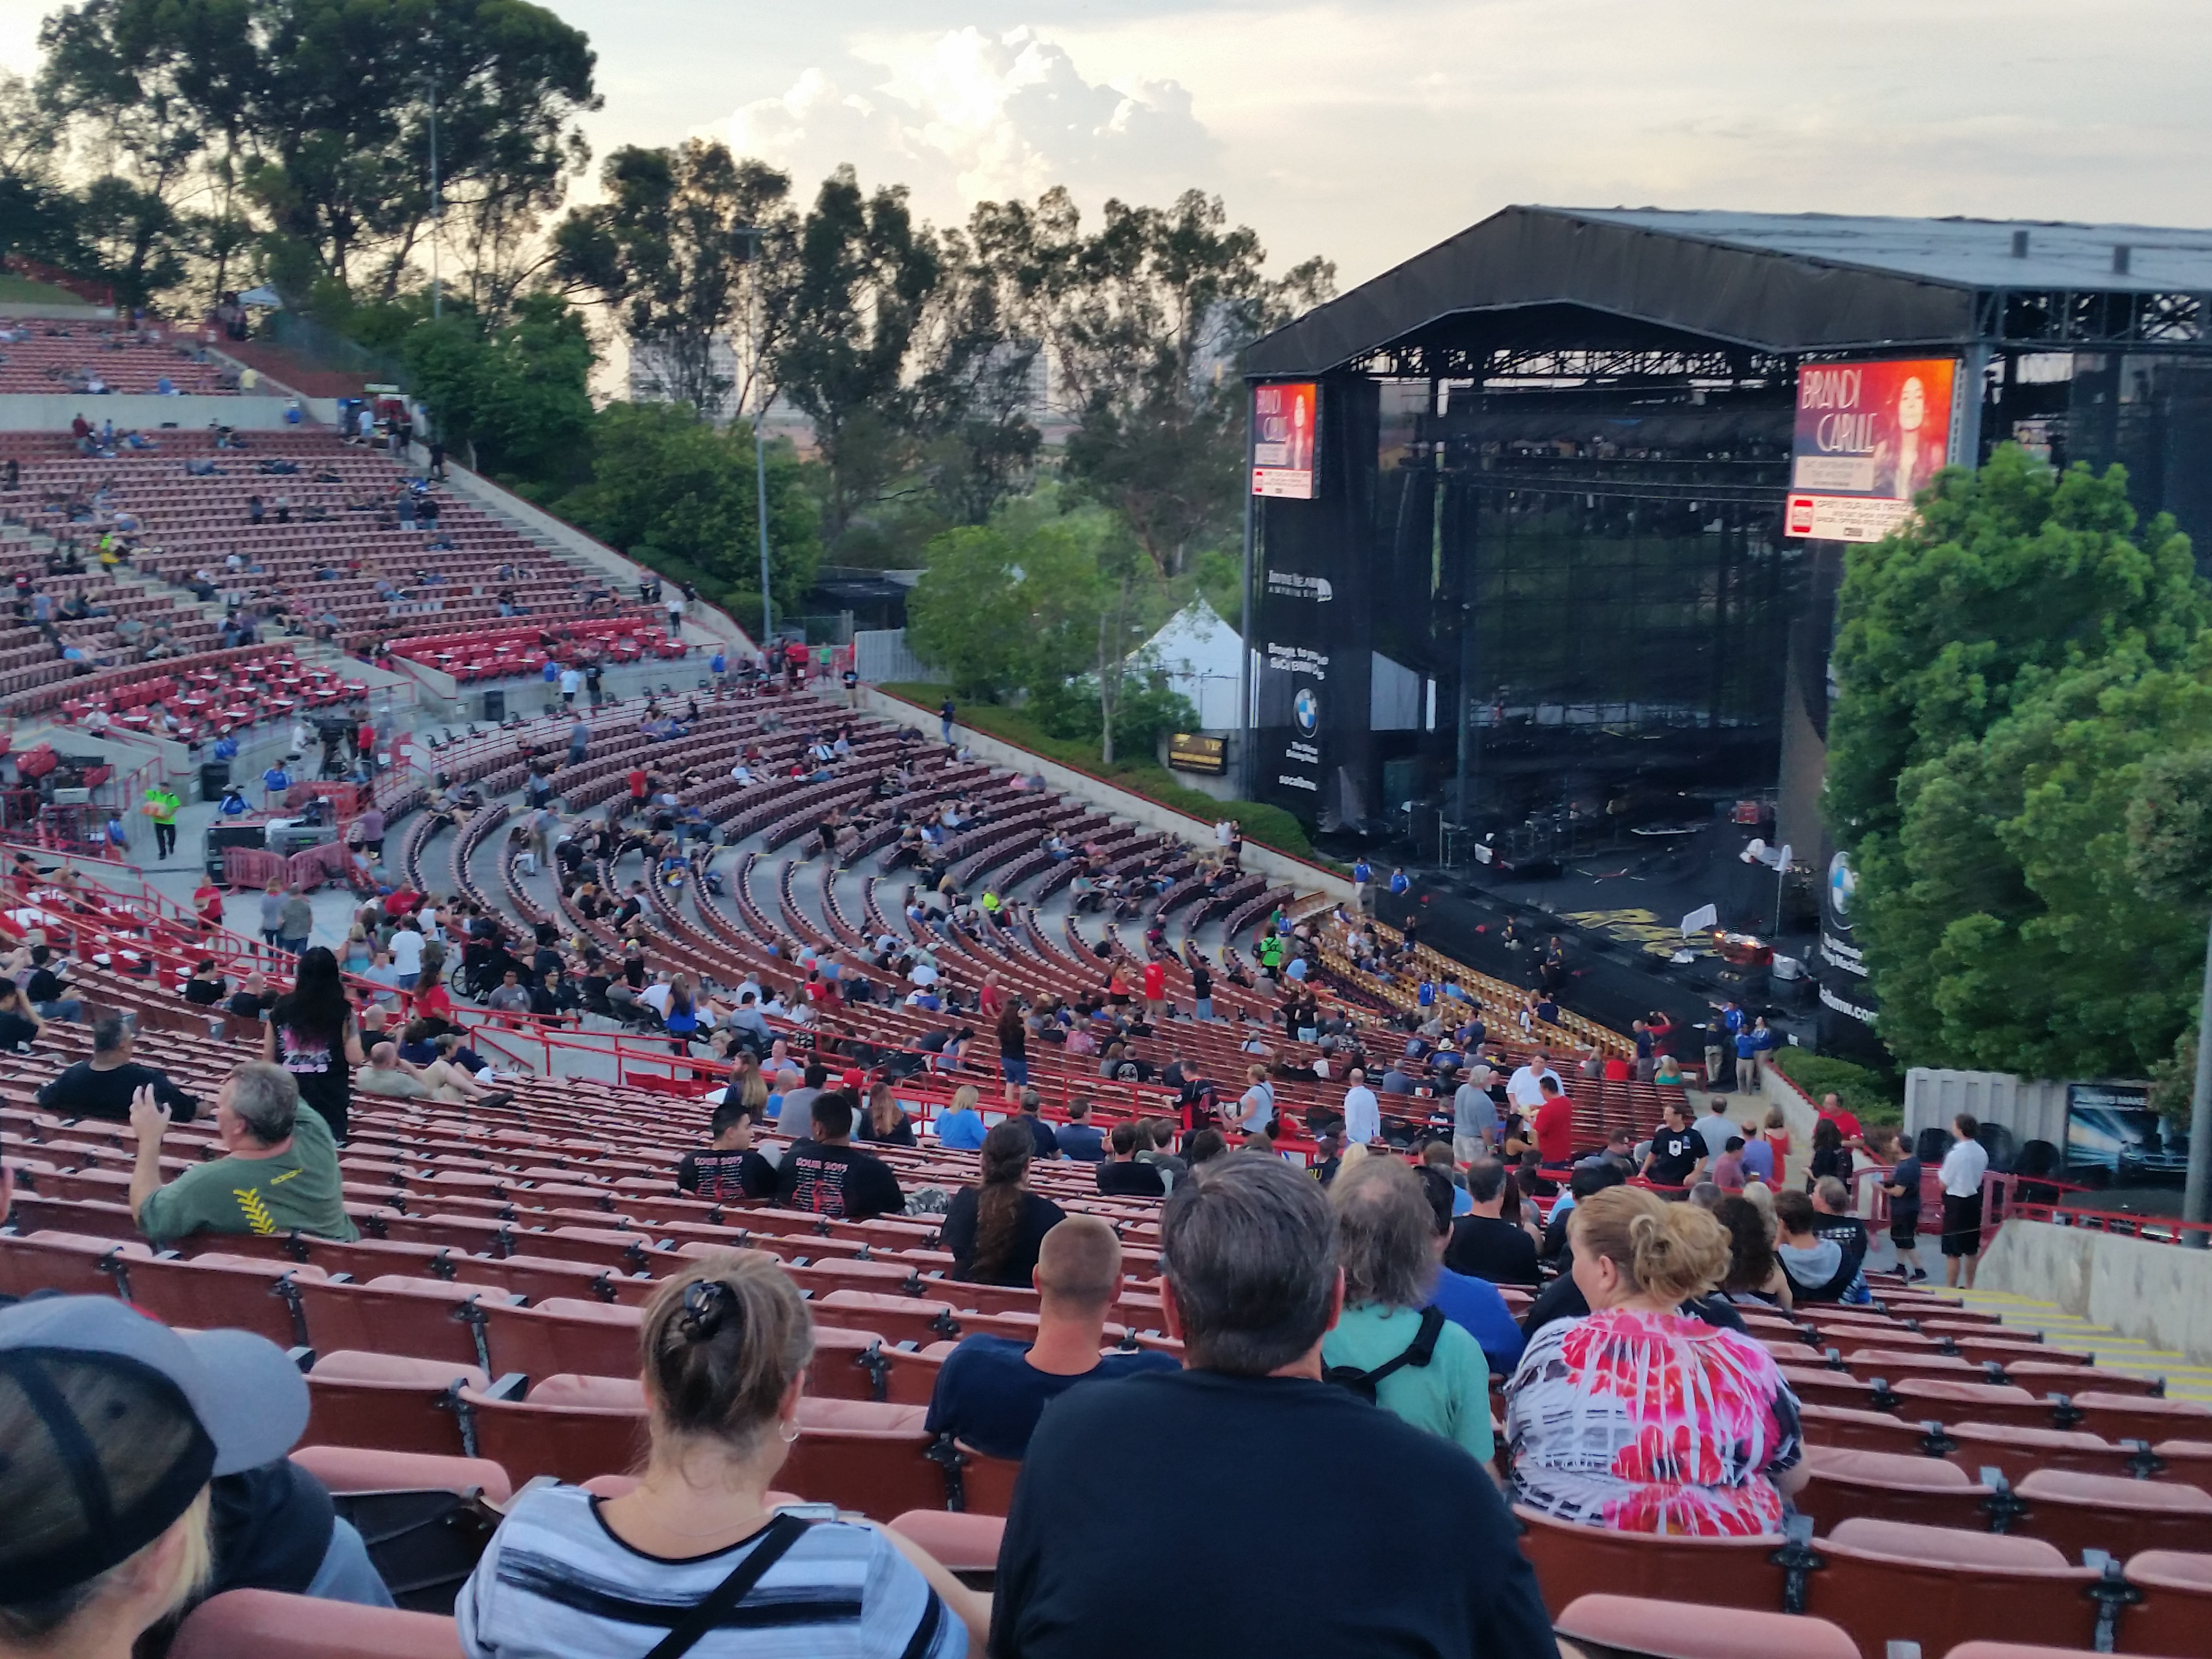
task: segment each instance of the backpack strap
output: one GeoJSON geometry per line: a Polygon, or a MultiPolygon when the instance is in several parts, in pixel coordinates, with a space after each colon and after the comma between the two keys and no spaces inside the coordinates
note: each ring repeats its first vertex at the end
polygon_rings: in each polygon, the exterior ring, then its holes
{"type": "Polygon", "coordinates": [[[1323,1380],[1351,1389],[1372,1402],[1377,1399],[1380,1382],[1403,1368],[1425,1367],[1431,1362],[1446,1320],[1441,1310],[1433,1305],[1423,1310],[1417,1332],[1407,1348],[1392,1358],[1368,1371],[1348,1366],[1326,1367],[1323,1380]]]}
{"type": "Polygon", "coordinates": [[[744,1600],[763,1576],[790,1550],[812,1523],[787,1514],[777,1516],[762,1533],[744,1561],[672,1627],[667,1636],[646,1656],[646,1659],[680,1659],[744,1600]]]}

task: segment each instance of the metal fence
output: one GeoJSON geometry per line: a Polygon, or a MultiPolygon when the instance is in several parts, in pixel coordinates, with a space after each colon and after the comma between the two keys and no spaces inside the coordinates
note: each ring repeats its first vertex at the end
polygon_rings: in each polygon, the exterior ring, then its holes
{"type": "Polygon", "coordinates": [[[907,645],[904,629],[884,630],[858,630],[852,636],[857,673],[864,682],[877,684],[887,683],[945,683],[949,677],[923,663],[907,645]]]}

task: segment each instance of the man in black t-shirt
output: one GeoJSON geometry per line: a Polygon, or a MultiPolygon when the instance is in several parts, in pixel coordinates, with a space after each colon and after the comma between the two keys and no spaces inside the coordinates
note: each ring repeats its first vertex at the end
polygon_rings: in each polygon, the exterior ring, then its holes
{"type": "MultiPolygon", "coordinates": [[[[1664,1108],[1664,1122],[1653,1139],[1641,1174],[1660,1188],[1685,1189],[1695,1183],[1708,1161],[1710,1152],[1705,1139],[1689,1124],[1686,1109],[1681,1103],[1671,1101],[1664,1108]]],[[[1680,1197],[1680,1191],[1664,1195],[1680,1197]]]]}
{"type": "Polygon", "coordinates": [[[129,1121],[132,1098],[138,1088],[149,1085],[173,1122],[192,1121],[198,1104],[197,1098],[182,1091],[161,1072],[133,1062],[133,1035],[121,1017],[110,1014],[95,1020],[92,1025],[93,1054],[90,1060],[72,1064],[40,1091],[35,1099],[41,1109],[65,1116],[129,1121]]]}
{"type": "Polygon", "coordinates": [[[1455,1219],[1443,1263],[1452,1272],[1502,1285],[1533,1287],[1540,1283],[1537,1241],[1522,1227],[1502,1218],[1507,1170],[1497,1158],[1480,1158],[1468,1167],[1465,1178],[1473,1211],[1455,1219]]]}
{"type": "Polygon", "coordinates": [[[811,1103],[811,1137],[795,1140],[784,1154],[779,1167],[775,1197],[780,1206],[834,1218],[860,1220],[903,1212],[904,1200],[895,1175],[882,1159],[852,1148],[848,1140],[856,1110],[850,1097],[840,1092],[819,1095],[811,1103]]]}
{"type": "Polygon", "coordinates": [[[1164,1323],[1184,1345],[1185,1369],[1083,1383],[1052,1401],[1030,1436],[1000,1553],[989,1651],[1028,1659],[1124,1659],[1133,1654],[1200,1653],[1211,1659],[1280,1659],[1283,1655],[1398,1652],[1554,1659],[1557,1649],[1532,1568],[1519,1549],[1510,1511],[1482,1465],[1462,1449],[1322,1380],[1321,1345],[1343,1304],[1334,1221],[1320,1186],[1275,1158],[1224,1154],[1178,1182],[1163,1213],[1160,1261],[1164,1323]],[[1215,1574],[1156,1574],[1132,1595],[1130,1540],[1144,1538],[1146,1560],[1213,1559],[1224,1541],[1326,1536],[1329,1570],[1305,1576],[1292,1594],[1225,1594],[1215,1574]],[[1451,1540],[1426,1570],[1406,1572],[1406,1538],[1451,1540]],[[1142,1446],[1148,1474],[1140,1480],[1111,1449],[1142,1446]]]}
{"type": "Polygon", "coordinates": [[[726,1103],[717,1108],[710,1121],[711,1140],[707,1149],[684,1153],[675,1175],[680,1191],[714,1202],[769,1197],[777,1190],[777,1168],[753,1146],[754,1121],[749,1108],[726,1103]]]}
{"type": "Polygon", "coordinates": [[[1115,1125],[1108,1136],[1108,1156],[1097,1165],[1095,1179],[1099,1194],[1111,1196],[1160,1197],[1165,1194],[1166,1184],[1163,1173],[1152,1164],[1137,1162],[1135,1158],[1139,1137],[1135,1122],[1126,1120],[1115,1125]]]}

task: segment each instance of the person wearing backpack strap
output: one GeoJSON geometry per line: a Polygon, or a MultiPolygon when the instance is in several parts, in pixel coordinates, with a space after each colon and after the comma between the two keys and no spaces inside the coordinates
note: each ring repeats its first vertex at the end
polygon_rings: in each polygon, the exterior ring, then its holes
{"type": "Polygon", "coordinates": [[[778,1265],[763,1255],[718,1255],[665,1281],[644,1313],[641,1339],[651,1452],[637,1487],[605,1500],[573,1486],[537,1488],[515,1501],[455,1603],[460,1650],[470,1659],[567,1659],[577,1654],[635,1654],[641,1659],[743,1659],[798,1652],[856,1659],[956,1659],[982,1648],[988,1604],[909,1542],[873,1526],[769,1509],[769,1492],[799,1435],[799,1395],[813,1339],[807,1308],[778,1265]]]}
{"type": "Polygon", "coordinates": [[[1328,1188],[1345,1284],[1343,1315],[1322,1342],[1323,1376],[1412,1425],[1454,1441],[1486,1465],[1494,1453],[1486,1358],[1475,1338],[1428,1304],[1437,1270],[1431,1206],[1413,1170],[1395,1158],[1370,1158],[1342,1171],[1328,1188]]]}

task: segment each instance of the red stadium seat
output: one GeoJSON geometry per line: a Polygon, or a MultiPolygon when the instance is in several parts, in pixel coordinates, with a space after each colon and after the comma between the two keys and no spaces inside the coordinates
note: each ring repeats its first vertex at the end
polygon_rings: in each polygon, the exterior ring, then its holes
{"type": "Polygon", "coordinates": [[[465,1441],[452,1395],[457,1385],[481,1391],[490,1388],[490,1380],[477,1367],[371,1352],[340,1351],[319,1355],[307,1377],[311,1409],[306,1437],[312,1442],[455,1456],[465,1455],[465,1441]]]}
{"type": "Polygon", "coordinates": [[[1914,1641],[1931,1655],[1973,1634],[2065,1639],[2087,1646],[2094,1631],[2098,1608],[2085,1593],[2099,1575],[2072,1564],[2056,1548],[2037,1539],[1854,1517],[1843,1521],[1813,1546],[1824,1565],[1807,1577],[1807,1611],[1833,1620],[1852,1633],[1863,1651],[1881,1659],[1891,1639],[1914,1641]]]}
{"type": "Polygon", "coordinates": [[[2121,1613],[2115,1651],[2126,1654],[2169,1656],[2199,1655],[2212,1647],[2212,1554],[2155,1549],[2128,1558],[2124,1569],[2127,1581],[2142,1593],[2143,1600],[2121,1613]]]}
{"type": "Polygon", "coordinates": [[[307,1444],[295,1449],[291,1460],[315,1474],[333,1493],[343,1494],[383,1491],[442,1490],[460,1493],[480,1490],[489,1503],[504,1504],[514,1491],[506,1471],[495,1462],[480,1458],[454,1457],[351,1446],[307,1444]]]}
{"type": "Polygon", "coordinates": [[[1644,1659],[1860,1659],[1859,1649],[1842,1629],[1823,1619],[1608,1594],[1592,1594],[1577,1598],[1558,1616],[1556,1628],[1560,1636],[1613,1654],[1644,1659]]]}
{"type": "Polygon", "coordinates": [[[2097,1549],[2123,1559],[2152,1550],[2212,1553],[2212,1494],[2197,1486],[2174,1480],[2136,1480],[2123,1475],[2099,1475],[2060,1469],[2039,1469],[2027,1475],[2014,1489],[2028,1507],[2011,1528],[2027,1536],[2049,1540],[2075,1560],[2084,1550],[2097,1549]]]}
{"type": "Polygon", "coordinates": [[[215,1596],[193,1611],[182,1623],[169,1650],[171,1659],[240,1659],[240,1656],[266,1656],[266,1659],[458,1659],[459,1644],[453,1620],[448,1617],[335,1602],[264,1590],[240,1589],[215,1596]]]}
{"type": "Polygon", "coordinates": [[[1826,1533],[1847,1518],[1861,1516],[1946,1528],[1987,1527],[1990,1487],[1977,1484],[1958,1464],[1941,1459],[1905,1454],[1809,1446],[1805,1459],[1812,1476],[1796,1499],[1798,1510],[1814,1518],[1817,1532],[1826,1533]]]}
{"type": "Polygon", "coordinates": [[[1564,1523],[1516,1505],[1514,1513],[1522,1525],[1522,1549],[1535,1568],[1547,1607],[1556,1615],[1585,1595],[1613,1594],[1654,1597],[1691,1596],[1702,1605],[1769,1610],[1782,1607],[1784,1571],[1770,1559],[1785,1540],[1782,1537],[1708,1538],[1633,1534],[1564,1523]]]}

